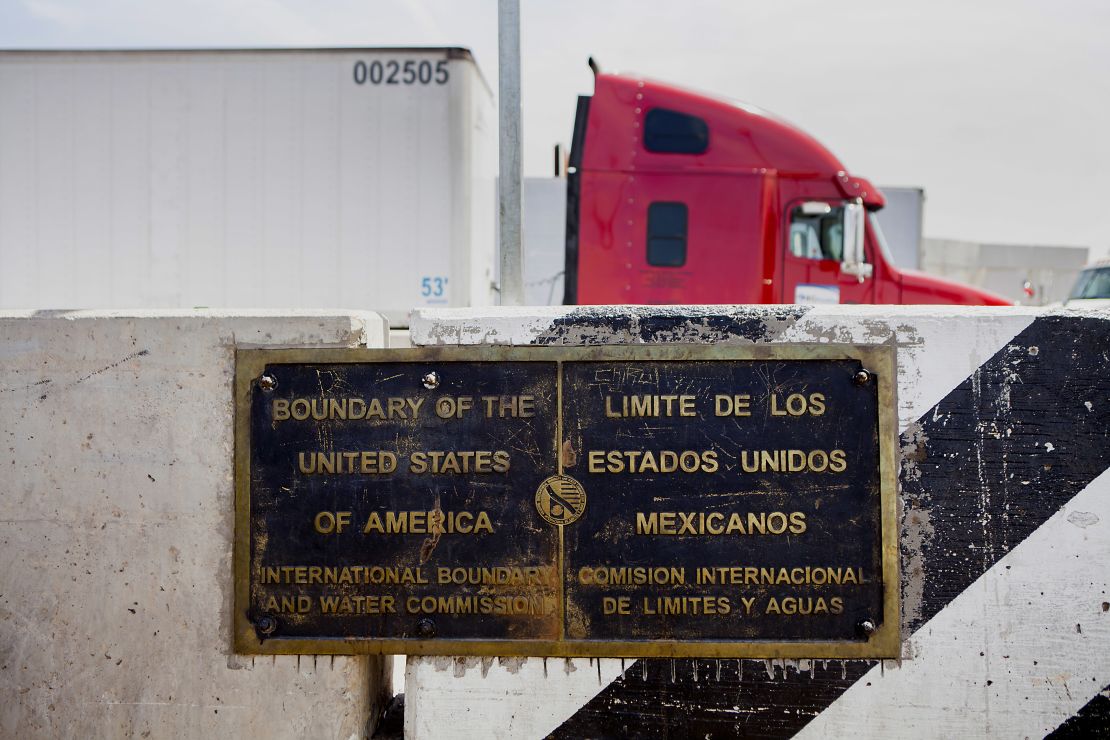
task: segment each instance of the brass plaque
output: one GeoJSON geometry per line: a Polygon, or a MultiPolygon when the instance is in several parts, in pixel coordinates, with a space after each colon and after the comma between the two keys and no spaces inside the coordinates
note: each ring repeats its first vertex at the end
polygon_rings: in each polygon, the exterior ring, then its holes
{"type": "Polygon", "coordinates": [[[895,469],[894,349],[851,345],[667,346],[550,348],[490,347],[399,350],[239,350],[236,373],[236,454],[235,647],[243,653],[367,653],[554,656],[835,658],[898,657],[900,646],[895,469]]]}

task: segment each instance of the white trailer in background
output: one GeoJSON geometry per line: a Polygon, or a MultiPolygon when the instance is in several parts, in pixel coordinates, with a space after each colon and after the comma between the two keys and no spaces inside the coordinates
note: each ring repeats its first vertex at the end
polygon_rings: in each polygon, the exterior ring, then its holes
{"type": "Polygon", "coordinates": [[[925,193],[924,188],[914,187],[880,186],[881,191],[886,200],[886,205],[877,214],[887,246],[897,267],[921,270],[921,250],[925,193]]]}
{"type": "Polygon", "coordinates": [[[566,196],[567,182],[565,178],[530,177],[523,180],[524,243],[524,289],[526,305],[562,305],[564,297],[566,213],[566,196]]]}
{"type": "Polygon", "coordinates": [[[468,50],[449,48],[133,51],[0,51],[0,308],[115,308],[174,307],[378,309],[402,325],[412,307],[487,305],[494,301],[496,118],[492,94],[468,50]]]}

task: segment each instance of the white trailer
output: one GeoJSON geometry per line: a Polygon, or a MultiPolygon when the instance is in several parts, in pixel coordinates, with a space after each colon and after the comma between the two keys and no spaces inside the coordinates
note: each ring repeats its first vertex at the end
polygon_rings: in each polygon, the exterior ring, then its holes
{"type": "Polygon", "coordinates": [[[876,214],[888,248],[896,266],[917,270],[921,269],[920,258],[922,241],[925,194],[924,188],[914,187],[880,186],[880,190],[886,200],[886,206],[876,214]]]}
{"type": "Polygon", "coordinates": [[[449,48],[133,51],[0,51],[0,308],[131,308],[168,307],[377,309],[403,326],[412,307],[486,305],[494,301],[496,116],[492,94],[468,50],[449,48]]]}

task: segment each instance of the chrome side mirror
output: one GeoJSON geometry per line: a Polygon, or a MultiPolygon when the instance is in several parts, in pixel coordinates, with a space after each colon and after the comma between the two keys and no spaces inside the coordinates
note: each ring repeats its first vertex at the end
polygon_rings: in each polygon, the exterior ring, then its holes
{"type": "Polygon", "coordinates": [[[861,263],[842,263],[841,267],[841,271],[845,274],[857,276],[861,283],[873,276],[873,268],[872,264],[860,262],[861,263]]]}
{"type": "Polygon", "coordinates": [[[841,273],[856,276],[861,282],[872,277],[873,273],[873,266],[866,262],[864,246],[866,215],[863,205],[858,201],[844,205],[844,251],[841,266],[841,273]]]}

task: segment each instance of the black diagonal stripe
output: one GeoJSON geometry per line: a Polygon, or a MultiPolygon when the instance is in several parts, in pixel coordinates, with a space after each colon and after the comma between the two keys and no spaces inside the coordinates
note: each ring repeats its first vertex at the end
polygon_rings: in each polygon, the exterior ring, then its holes
{"type": "MultiPolygon", "coordinates": [[[[903,550],[904,632],[916,630],[1110,465],[1110,379],[1110,321],[1069,316],[1038,318],[931,410],[900,440],[908,452],[901,476],[904,503],[903,550]]],[[[641,737],[646,738],[784,738],[792,736],[857,681],[873,664],[865,661],[817,661],[810,671],[777,670],[772,678],[761,661],[724,661],[718,678],[716,661],[650,660],[634,661],[626,672],[552,733],[555,738],[641,737]]]]}
{"type": "Polygon", "coordinates": [[[815,661],[803,671],[771,665],[775,678],[770,678],[768,664],[761,660],[647,659],[632,662],[629,669],[552,733],[548,738],[631,738],[656,740],[686,738],[788,738],[830,704],[873,665],[868,661],[815,661]]]}
{"type": "MultiPolygon", "coordinates": [[[[1106,371],[1110,357],[1110,321],[1069,317],[1043,317],[1034,322],[920,420],[921,434],[902,441],[908,448],[902,476],[902,494],[905,512],[903,535],[912,528],[915,518],[928,521],[929,536],[924,537],[920,553],[925,569],[920,605],[907,604],[907,631],[914,632],[1110,465],[1110,376],[1106,371]]],[[[904,562],[913,556],[903,536],[904,562]]]]}
{"type": "Polygon", "coordinates": [[[1110,739],[1110,686],[1107,686],[1073,716],[1060,725],[1057,729],[1045,736],[1045,740],[1103,740],[1110,739]]]}

